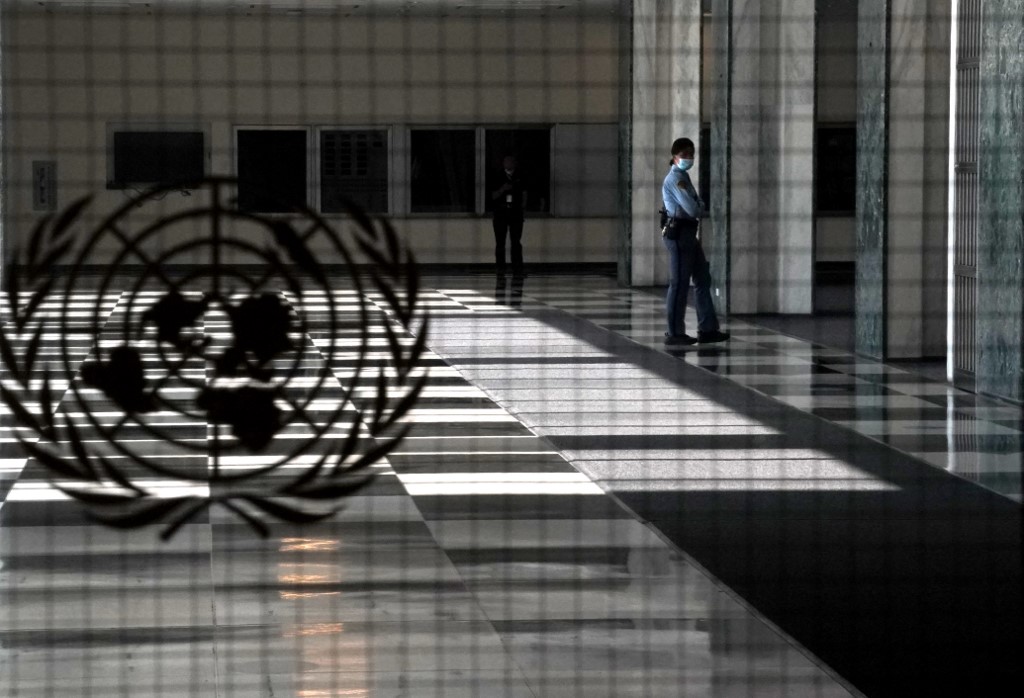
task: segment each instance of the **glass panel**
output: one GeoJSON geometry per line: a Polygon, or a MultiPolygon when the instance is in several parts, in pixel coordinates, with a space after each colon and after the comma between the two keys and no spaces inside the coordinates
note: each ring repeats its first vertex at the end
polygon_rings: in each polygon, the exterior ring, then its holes
{"type": "Polygon", "coordinates": [[[820,215],[834,215],[851,216],[855,215],[856,201],[856,126],[838,125],[836,126],[818,126],[817,134],[815,192],[817,212],[820,215]]]}
{"type": "MultiPolygon", "coordinates": [[[[512,155],[517,159],[517,168],[524,181],[527,194],[525,211],[547,213],[551,211],[550,191],[551,187],[551,146],[550,127],[509,129],[487,129],[485,135],[486,192],[490,192],[500,186],[504,178],[503,163],[505,156],[512,155]]],[[[488,194],[485,198],[485,210],[489,212],[493,210],[491,198],[488,194]]]]}
{"type": "Polygon", "coordinates": [[[388,155],[387,132],[383,130],[332,130],[321,132],[320,144],[321,198],[321,211],[325,213],[343,212],[341,201],[344,196],[370,213],[388,213],[388,155]]]}
{"type": "Polygon", "coordinates": [[[307,130],[245,130],[238,131],[238,204],[241,211],[272,213],[277,212],[289,212],[307,204],[307,130]]]}
{"type": "Polygon", "coordinates": [[[411,130],[411,160],[410,165],[411,211],[415,213],[433,212],[442,213],[473,213],[475,208],[476,167],[475,160],[475,135],[473,130],[418,130],[411,130]]]}

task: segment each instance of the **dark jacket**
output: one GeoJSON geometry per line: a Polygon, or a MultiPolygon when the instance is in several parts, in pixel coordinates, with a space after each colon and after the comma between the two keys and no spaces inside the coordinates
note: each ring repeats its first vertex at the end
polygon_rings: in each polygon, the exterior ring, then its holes
{"type": "Polygon", "coordinates": [[[510,177],[503,169],[494,176],[490,194],[494,217],[515,216],[521,216],[523,212],[524,195],[527,190],[526,182],[517,168],[510,177]],[[510,185],[510,190],[501,191],[506,184],[510,185]]]}

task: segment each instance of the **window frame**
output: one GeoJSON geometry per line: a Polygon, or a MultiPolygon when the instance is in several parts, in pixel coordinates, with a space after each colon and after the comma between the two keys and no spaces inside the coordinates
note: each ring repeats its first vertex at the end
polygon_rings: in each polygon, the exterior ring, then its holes
{"type": "MultiPolygon", "coordinates": [[[[530,218],[578,218],[560,214],[557,202],[559,188],[556,179],[558,122],[416,123],[334,123],[282,124],[240,123],[231,125],[230,157],[232,174],[238,178],[239,134],[244,131],[301,131],[306,133],[306,179],[305,206],[326,218],[348,218],[344,212],[323,212],[321,172],[323,154],[321,147],[322,133],[329,131],[383,131],[386,139],[388,172],[387,183],[387,210],[379,215],[407,219],[463,219],[486,218],[492,215],[487,210],[487,131],[546,131],[548,140],[547,169],[548,173],[547,211],[528,211],[530,218]],[[412,211],[411,152],[412,133],[422,131],[468,131],[473,133],[474,178],[473,211],[412,211]]],[[[253,212],[272,217],[287,217],[295,214],[284,212],[253,212]]]]}
{"type": "Polygon", "coordinates": [[[315,161],[312,168],[316,180],[311,182],[315,198],[312,207],[319,215],[328,216],[345,216],[344,212],[327,212],[323,210],[321,174],[322,170],[322,157],[321,136],[322,132],[339,131],[383,131],[385,135],[387,153],[386,157],[388,169],[387,184],[387,204],[385,212],[375,212],[370,215],[384,215],[393,216],[396,211],[396,198],[395,193],[397,180],[395,170],[393,166],[395,161],[394,153],[395,149],[394,134],[395,129],[391,124],[379,125],[351,124],[332,125],[319,124],[312,127],[315,144],[315,161]]]}

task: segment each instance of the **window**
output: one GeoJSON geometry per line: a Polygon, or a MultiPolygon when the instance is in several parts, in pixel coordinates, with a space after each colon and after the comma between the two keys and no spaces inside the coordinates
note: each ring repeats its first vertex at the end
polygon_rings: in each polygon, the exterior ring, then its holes
{"type": "MultiPolygon", "coordinates": [[[[516,156],[518,170],[526,186],[526,210],[531,214],[565,217],[615,217],[619,210],[619,125],[604,123],[568,124],[421,126],[382,125],[338,126],[239,126],[235,127],[238,204],[240,211],[267,213],[289,213],[313,204],[325,215],[344,214],[343,201],[349,200],[370,214],[460,216],[489,214],[494,208],[489,192],[496,188],[506,154],[516,156]]],[[[702,192],[707,191],[708,177],[702,173],[702,192]]],[[[702,166],[707,164],[703,143],[702,166]]]]}
{"type": "Polygon", "coordinates": [[[209,126],[195,123],[133,123],[107,123],[107,189],[140,189],[155,186],[179,186],[184,189],[195,188],[206,175],[209,158],[209,126]]]}
{"type": "Polygon", "coordinates": [[[238,205],[240,210],[250,212],[277,213],[290,212],[306,205],[308,184],[307,131],[303,129],[238,129],[237,134],[238,205]]]}
{"type": "Polygon", "coordinates": [[[158,185],[180,184],[185,187],[197,185],[204,177],[205,151],[203,132],[118,131],[113,134],[112,152],[113,162],[113,175],[107,188],[119,189],[158,185]]]}
{"type": "Polygon", "coordinates": [[[852,125],[831,124],[818,126],[816,132],[815,195],[817,215],[842,217],[855,215],[856,201],[856,127],[852,125]]]}
{"type": "MultiPolygon", "coordinates": [[[[516,157],[518,170],[524,182],[527,195],[525,211],[548,213],[551,209],[551,128],[485,129],[485,192],[490,192],[497,188],[503,180],[503,161],[506,154],[516,157]]],[[[494,209],[490,195],[484,195],[485,209],[488,213],[494,209]]]]}
{"type": "Polygon", "coordinates": [[[388,213],[388,139],[386,130],[325,130],[320,132],[320,210],[325,213],[336,213],[344,210],[341,204],[342,197],[346,197],[370,213],[388,213]]]}
{"type": "Polygon", "coordinates": [[[411,212],[416,213],[473,213],[476,209],[476,162],[475,129],[413,129],[410,134],[410,182],[411,212]]]}

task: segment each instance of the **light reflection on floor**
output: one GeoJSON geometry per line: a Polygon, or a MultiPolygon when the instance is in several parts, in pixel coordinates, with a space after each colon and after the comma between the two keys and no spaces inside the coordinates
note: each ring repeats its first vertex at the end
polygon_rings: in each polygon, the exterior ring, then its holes
{"type": "MultiPolygon", "coordinates": [[[[509,289],[484,276],[427,280],[427,298],[435,311],[430,346],[431,381],[410,420],[414,433],[378,470],[378,481],[327,522],[302,528],[278,524],[264,541],[222,511],[190,524],[168,545],[151,531],[119,532],[85,523],[65,497],[48,486],[39,466],[19,457],[10,425],[3,430],[0,457],[0,695],[173,696],[846,696],[858,694],[819,659],[739,598],[657,528],[622,505],[630,493],[814,493],[844,496],[901,491],[905,482],[844,458],[801,420],[801,434],[761,403],[737,407],[747,389],[862,434],[1019,500],[1020,415],[1010,408],[893,369],[735,322],[730,346],[666,354],[661,344],[661,301],[602,277],[538,276],[509,289]],[[707,385],[687,384],[671,362],[706,370],[707,385]],[[594,326],[615,336],[604,346],[594,326]],[[581,320],[591,329],[575,333],[570,325],[581,320]]],[[[351,375],[352,354],[339,353],[330,369],[340,382],[351,375]]],[[[180,482],[140,479],[166,497],[182,493],[180,482]]],[[[303,361],[316,366],[323,336],[308,341],[303,361]]],[[[206,439],[206,423],[177,424],[206,439]]],[[[260,464],[244,458],[221,463],[226,468],[260,464]]],[[[306,311],[326,310],[313,299],[306,311]]]]}

